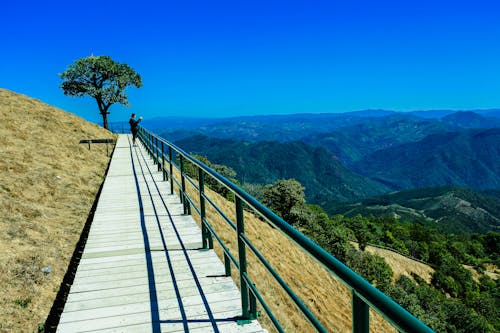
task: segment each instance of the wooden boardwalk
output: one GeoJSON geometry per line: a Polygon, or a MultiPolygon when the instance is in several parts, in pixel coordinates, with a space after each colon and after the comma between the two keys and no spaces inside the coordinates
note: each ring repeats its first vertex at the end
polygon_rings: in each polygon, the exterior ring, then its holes
{"type": "Polygon", "coordinates": [[[132,147],[130,136],[120,135],[100,197],[82,258],[56,332],[265,332],[256,320],[244,325],[238,325],[235,318],[241,314],[240,293],[230,277],[224,277],[224,266],[212,250],[201,250],[201,232],[191,216],[184,215],[178,195],[170,195],[170,184],[162,180],[162,175],[153,164],[142,147],[132,147]]]}

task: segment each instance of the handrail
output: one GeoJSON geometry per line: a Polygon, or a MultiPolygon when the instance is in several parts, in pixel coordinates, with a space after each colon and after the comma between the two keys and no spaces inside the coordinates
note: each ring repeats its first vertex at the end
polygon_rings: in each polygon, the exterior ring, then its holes
{"type": "MultiPolygon", "coordinates": [[[[246,248],[250,249],[292,299],[304,315],[319,332],[327,331],[300,299],[265,259],[245,235],[244,231],[243,210],[243,202],[250,207],[278,230],[285,235],[322,265],[348,287],[352,293],[353,312],[352,317],[352,332],[369,332],[369,307],[373,309],[401,332],[433,332],[431,329],[398,304],[311,240],[243,190],[209,167],[188,154],[182,149],[140,126],[139,137],[146,147],[158,167],[164,173],[164,178],[170,178],[171,193],[173,193],[173,182],[179,187],[181,201],[184,205],[184,212],[190,214],[193,201],[186,192],[184,163],[186,159],[198,169],[198,185],[194,187],[199,192],[200,208],[196,207],[195,212],[199,215],[202,222],[202,236],[204,248],[213,248],[212,235],[223,248],[226,265],[226,275],[230,275],[230,262],[234,264],[240,272],[240,284],[242,300],[242,319],[253,319],[258,315],[256,309],[256,299],[260,302],[279,332],[283,330],[248,275],[246,261],[246,248]],[[205,206],[204,179],[204,175],[208,175],[231,191],[235,195],[236,221],[231,221],[226,215],[222,216],[238,234],[238,260],[233,256],[207,220],[205,214],[205,206]],[[173,166],[181,172],[181,184],[173,176],[173,166]],[[173,151],[178,156],[180,167],[173,158],[173,151]],[[168,155],[165,155],[165,147],[168,147],[168,155]],[[169,168],[164,165],[168,162],[169,168]]],[[[195,185],[191,178],[187,180],[195,185]]],[[[215,204],[209,199],[210,205],[215,204]]],[[[222,213],[217,207],[218,214],[222,213]]]]}

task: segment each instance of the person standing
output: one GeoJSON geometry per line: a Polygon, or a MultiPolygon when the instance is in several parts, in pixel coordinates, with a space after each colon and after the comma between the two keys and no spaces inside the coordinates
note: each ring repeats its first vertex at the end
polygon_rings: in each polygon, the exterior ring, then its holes
{"type": "Polygon", "coordinates": [[[135,142],[137,137],[138,131],[138,125],[142,120],[142,116],[138,119],[136,120],[135,118],[136,116],[134,112],[131,116],[130,121],[129,119],[130,128],[133,138],[133,143],[134,147],[136,144],[135,142]]]}

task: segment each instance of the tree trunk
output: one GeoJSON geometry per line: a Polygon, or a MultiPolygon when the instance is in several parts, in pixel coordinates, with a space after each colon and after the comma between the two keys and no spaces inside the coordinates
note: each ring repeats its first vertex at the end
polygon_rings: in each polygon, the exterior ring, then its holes
{"type": "Polygon", "coordinates": [[[109,130],[107,115],[107,112],[103,112],[105,113],[101,113],[101,114],[103,118],[103,127],[108,130],[109,130]]]}
{"type": "Polygon", "coordinates": [[[102,116],[103,120],[103,127],[108,130],[109,130],[107,115],[110,113],[107,110],[109,109],[110,105],[106,105],[99,96],[95,98],[98,105],[99,111],[102,116]]]}

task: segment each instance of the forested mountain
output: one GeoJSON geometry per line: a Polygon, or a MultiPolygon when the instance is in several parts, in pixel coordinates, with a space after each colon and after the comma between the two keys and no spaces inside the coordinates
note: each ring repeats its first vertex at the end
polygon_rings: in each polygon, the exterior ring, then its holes
{"type": "Polygon", "coordinates": [[[263,185],[272,183],[279,179],[287,179],[294,178],[305,186],[307,199],[315,203],[322,200],[350,201],[384,193],[389,189],[383,185],[364,177],[353,173],[343,166],[333,154],[321,147],[313,147],[301,142],[260,142],[256,143],[246,142],[229,139],[219,139],[198,135],[175,142],[180,147],[189,152],[207,157],[213,163],[227,165],[236,171],[238,180],[242,183],[255,183],[263,185]]]}
{"type": "Polygon", "coordinates": [[[305,137],[301,140],[312,145],[325,147],[337,156],[344,164],[349,165],[376,151],[393,147],[405,143],[419,141],[431,134],[447,132],[458,129],[434,119],[424,119],[409,115],[398,114],[380,118],[367,119],[359,124],[343,127],[333,132],[313,134],[305,137]]]}
{"type": "Polygon", "coordinates": [[[407,189],[432,186],[456,185],[479,189],[500,189],[500,128],[495,129],[473,130],[436,134],[432,134],[417,142],[408,143],[378,151],[358,161],[352,166],[353,170],[396,189],[407,189]]]}
{"type": "Polygon", "coordinates": [[[456,127],[465,128],[491,128],[500,127],[500,118],[489,117],[480,115],[471,111],[466,111],[462,112],[457,112],[449,115],[441,119],[442,123],[452,126],[456,127]]]}
{"type": "Polygon", "coordinates": [[[346,216],[353,216],[360,214],[365,216],[372,215],[382,217],[392,217],[398,220],[419,222],[449,232],[474,232],[485,233],[489,231],[500,231],[500,199],[496,197],[485,195],[475,191],[457,187],[437,187],[433,188],[424,188],[393,193],[375,197],[351,204],[339,204],[326,208],[332,214],[342,214],[346,216]]]}

